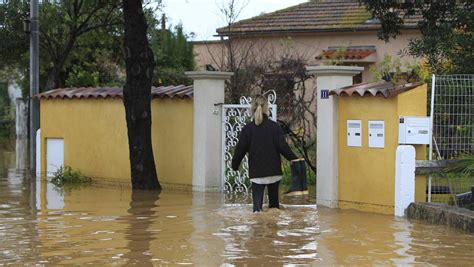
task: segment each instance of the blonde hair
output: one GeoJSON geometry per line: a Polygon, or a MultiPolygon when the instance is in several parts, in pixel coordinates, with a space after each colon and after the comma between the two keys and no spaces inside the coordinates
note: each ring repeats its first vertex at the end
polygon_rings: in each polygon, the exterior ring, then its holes
{"type": "Polygon", "coordinates": [[[254,119],[256,125],[259,125],[263,122],[264,114],[268,116],[269,116],[268,105],[268,103],[266,97],[262,95],[258,95],[253,99],[252,104],[251,111],[253,115],[254,119]]]}

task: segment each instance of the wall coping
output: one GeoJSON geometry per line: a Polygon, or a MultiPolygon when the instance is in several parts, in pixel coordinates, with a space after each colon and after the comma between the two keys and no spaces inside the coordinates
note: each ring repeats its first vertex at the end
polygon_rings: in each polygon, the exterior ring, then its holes
{"type": "Polygon", "coordinates": [[[194,80],[201,80],[205,79],[214,80],[226,80],[230,78],[234,73],[232,72],[227,72],[209,71],[188,71],[190,72],[185,72],[185,76],[186,75],[194,80]]]}
{"type": "Polygon", "coordinates": [[[307,66],[305,71],[309,74],[313,74],[319,76],[354,76],[360,73],[364,70],[364,67],[354,66],[346,66],[326,65],[323,65],[319,66],[307,66]]]}

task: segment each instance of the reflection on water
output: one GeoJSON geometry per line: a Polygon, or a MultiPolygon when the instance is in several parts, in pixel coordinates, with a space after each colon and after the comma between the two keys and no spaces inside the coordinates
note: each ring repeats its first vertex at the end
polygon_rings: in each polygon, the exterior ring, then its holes
{"type": "Polygon", "coordinates": [[[28,168],[28,155],[29,157],[28,148],[28,140],[24,138],[25,139],[16,139],[15,146],[15,152],[16,150],[15,156],[15,168],[18,170],[24,170],[28,168]]]}
{"type": "MultiPolygon", "coordinates": [[[[473,260],[474,236],[440,226],[422,224],[388,216],[350,211],[331,210],[308,205],[285,204],[281,210],[268,210],[254,215],[249,204],[228,204],[220,194],[188,193],[164,191],[159,194],[152,192],[133,192],[127,189],[108,187],[85,187],[65,192],[61,195],[56,190],[51,191],[46,183],[32,183],[22,174],[12,170],[0,176],[0,238],[1,242],[0,264],[72,264],[117,265],[136,264],[140,266],[181,265],[214,266],[225,265],[229,266],[258,265],[277,266],[287,264],[355,265],[410,265],[420,263],[438,265],[471,265],[473,260]]],[[[15,164],[10,162],[10,167],[14,168],[15,164]]]]}
{"type": "Polygon", "coordinates": [[[128,210],[129,216],[126,216],[125,221],[127,225],[126,229],[125,236],[128,241],[127,248],[128,246],[128,251],[123,257],[128,260],[128,264],[138,264],[142,266],[152,266],[152,254],[150,250],[151,238],[147,238],[154,233],[150,229],[153,222],[153,218],[155,214],[154,208],[156,208],[159,197],[159,192],[151,191],[142,191],[138,190],[132,192],[131,196],[130,207],[128,210]]]}
{"type": "Polygon", "coordinates": [[[8,169],[13,167],[15,163],[15,154],[13,145],[11,141],[9,140],[4,139],[0,138],[0,176],[5,177],[6,173],[7,173],[8,169]]]}
{"type": "Polygon", "coordinates": [[[419,263],[427,263],[437,265],[444,265],[471,266],[474,258],[474,235],[466,234],[443,226],[433,225],[417,222],[410,222],[402,218],[395,218],[391,216],[373,214],[354,211],[321,210],[321,235],[320,246],[324,246],[333,257],[333,263],[345,265],[352,264],[360,265],[370,263],[378,265],[399,265],[419,263]]]}

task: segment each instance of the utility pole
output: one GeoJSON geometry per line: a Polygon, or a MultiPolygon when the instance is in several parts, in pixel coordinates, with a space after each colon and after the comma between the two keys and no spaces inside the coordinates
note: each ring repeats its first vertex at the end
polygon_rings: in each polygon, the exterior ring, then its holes
{"type": "Polygon", "coordinates": [[[33,98],[39,91],[39,36],[38,5],[38,0],[30,0],[30,73],[30,84],[29,107],[30,122],[29,126],[30,148],[30,172],[34,178],[36,174],[36,133],[39,127],[39,100],[33,98]]]}

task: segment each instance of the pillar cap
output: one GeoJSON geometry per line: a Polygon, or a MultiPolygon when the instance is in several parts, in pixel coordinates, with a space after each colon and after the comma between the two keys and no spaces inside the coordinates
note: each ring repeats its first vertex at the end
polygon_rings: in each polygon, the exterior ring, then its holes
{"type": "Polygon", "coordinates": [[[360,73],[364,70],[364,67],[356,66],[348,66],[326,65],[321,65],[319,66],[307,66],[306,69],[307,74],[314,74],[318,76],[354,76],[360,73]]]}
{"type": "Polygon", "coordinates": [[[216,80],[226,80],[230,78],[234,73],[233,72],[229,72],[209,71],[188,71],[190,72],[185,72],[186,75],[194,80],[201,80],[205,79],[216,80]]]}

